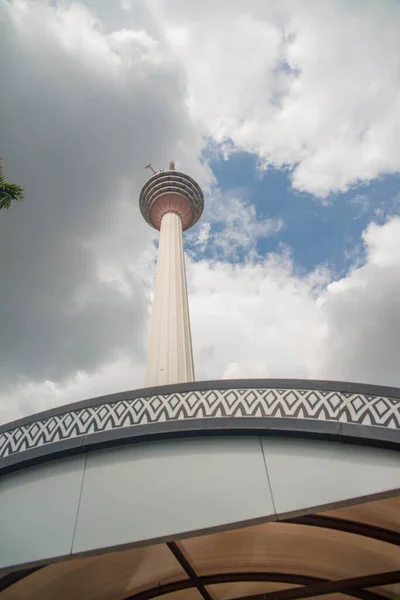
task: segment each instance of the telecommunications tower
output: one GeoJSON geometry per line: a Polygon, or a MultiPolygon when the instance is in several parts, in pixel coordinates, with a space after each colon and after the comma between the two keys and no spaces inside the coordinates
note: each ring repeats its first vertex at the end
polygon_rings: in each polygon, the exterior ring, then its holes
{"type": "Polygon", "coordinates": [[[170,161],[169,170],[157,172],[148,164],[153,174],[146,183],[140,192],[140,211],[148,224],[160,231],[157,266],[148,351],[146,377],[146,386],[150,387],[168,384],[190,382],[194,381],[194,370],[183,244],[183,231],[194,225],[202,214],[204,203],[203,193],[199,185],[189,176],[175,170],[175,161],[170,161]]]}

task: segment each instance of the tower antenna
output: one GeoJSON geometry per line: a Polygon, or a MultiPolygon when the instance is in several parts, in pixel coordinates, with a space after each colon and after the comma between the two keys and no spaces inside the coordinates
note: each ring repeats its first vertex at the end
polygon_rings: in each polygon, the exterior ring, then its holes
{"type": "Polygon", "coordinates": [[[156,172],[155,170],[150,163],[144,168],[147,169],[151,170],[151,171],[153,175],[157,173],[156,172]]]}

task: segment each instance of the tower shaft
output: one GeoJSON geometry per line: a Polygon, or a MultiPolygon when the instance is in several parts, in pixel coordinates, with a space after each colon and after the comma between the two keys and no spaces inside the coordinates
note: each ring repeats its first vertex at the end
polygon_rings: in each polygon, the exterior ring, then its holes
{"type": "Polygon", "coordinates": [[[158,256],[148,352],[146,379],[146,386],[156,386],[168,384],[194,381],[194,371],[186,280],[181,216],[175,212],[166,212],[162,217],[161,221],[158,256]]]}

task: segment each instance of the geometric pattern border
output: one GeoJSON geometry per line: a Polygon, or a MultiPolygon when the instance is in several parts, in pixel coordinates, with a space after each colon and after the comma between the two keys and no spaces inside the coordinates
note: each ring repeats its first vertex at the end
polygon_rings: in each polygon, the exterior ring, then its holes
{"type": "Polygon", "coordinates": [[[42,418],[25,425],[18,426],[0,433],[0,459],[17,453],[73,438],[140,425],[177,421],[211,418],[230,418],[269,417],[341,422],[400,430],[400,399],[362,394],[312,389],[282,389],[266,388],[262,389],[250,388],[240,389],[230,388],[179,392],[105,402],[101,404],[62,412],[58,415],[42,418]]]}

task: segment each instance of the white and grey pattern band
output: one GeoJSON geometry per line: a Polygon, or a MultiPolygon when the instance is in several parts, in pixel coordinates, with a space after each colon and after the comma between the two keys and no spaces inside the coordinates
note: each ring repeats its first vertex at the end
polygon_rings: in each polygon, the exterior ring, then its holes
{"type": "Polygon", "coordinates": [[[171,386],[115,395],[74,404],[33,416],[0,428],[0,469],[2,459],[46,446],[56,446],[68,440],[95,437],[106,432],[124,435],[125,430],[147,427],[164,424],[163,431],[167,424],[185,423],[192,429],[194,420],[199,424],[209,420],[222,426],[229,421],[236,431],[242,422],[244,428],[248,430],[248,418],[254,424],[259,419],[270,422],[281,419],[303,426],[305,422],[326,423],[336,426],[357,425],[373,429],[381,432],[387,430],[400,435],[400,394],[398,390],[336,383],[303,381],[299,382],[253,381],[242,382],[210,382],[171,386]]]}

